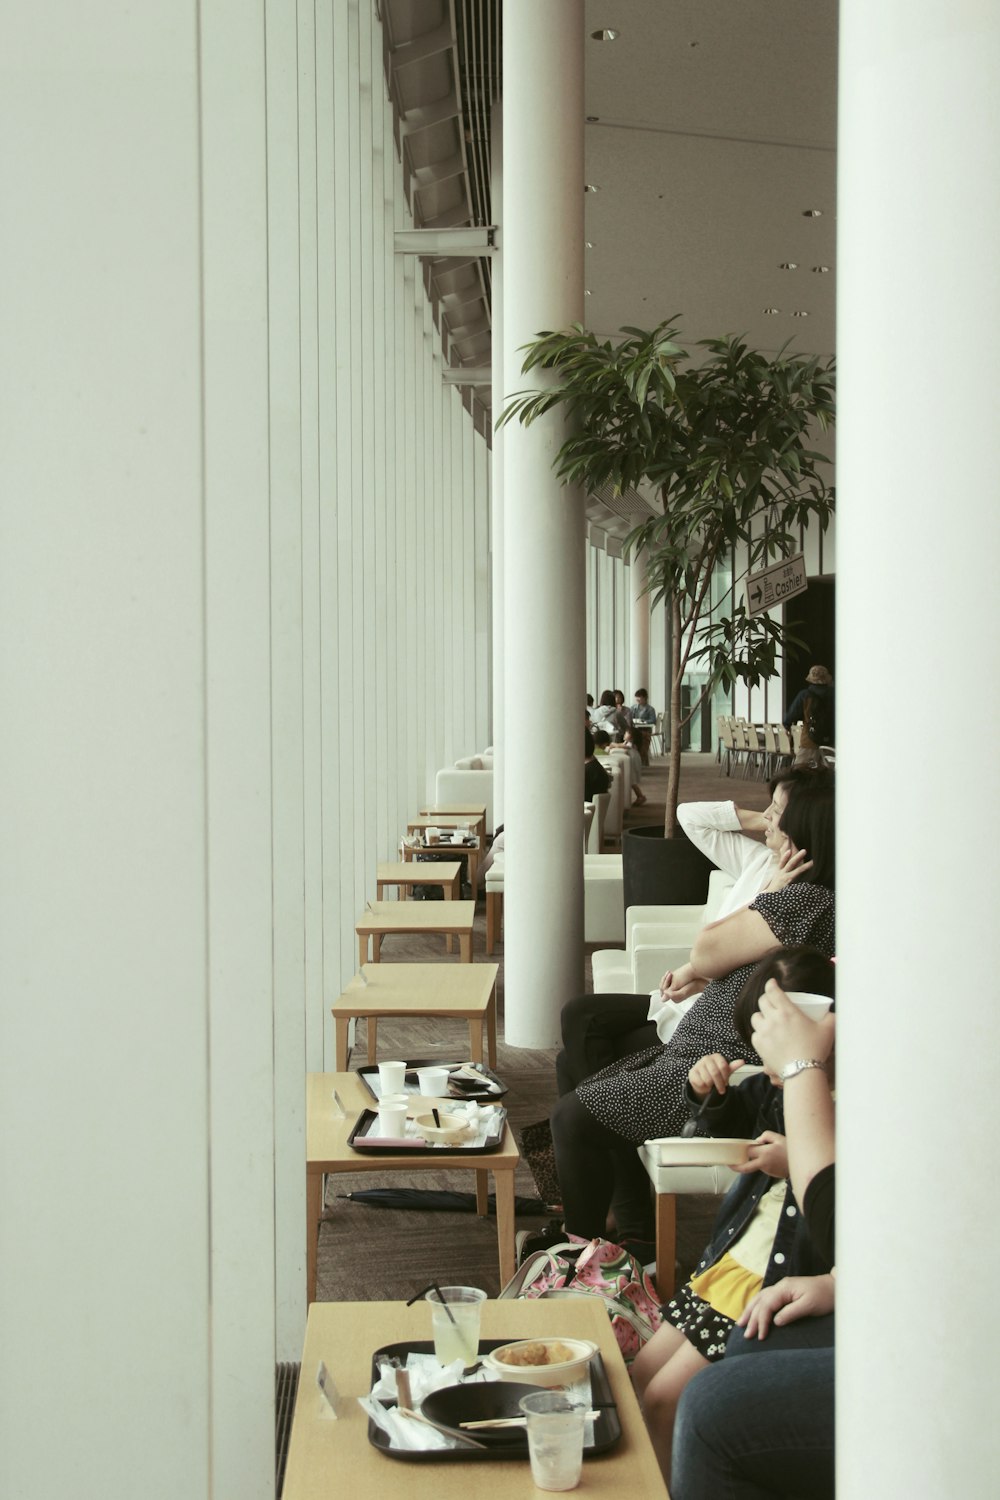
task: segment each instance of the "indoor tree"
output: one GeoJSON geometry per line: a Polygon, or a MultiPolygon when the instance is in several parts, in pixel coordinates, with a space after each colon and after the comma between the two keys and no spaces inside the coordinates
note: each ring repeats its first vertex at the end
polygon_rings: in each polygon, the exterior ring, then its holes
{"type": "Polygon", "coordinates": [[[655,497],[658,512],[628,535],[626,549],[646,551],[648,588],[670,611],[669,771],[664,832],[675,832],[683,728],[718,683],[756,685],[774,673],[780,651],[795,640],[768,614],[749,616],[737,586],[749,571],[797,550],[797,528],[815,521],[824,530],[833,511],[833,491],[823,476],[827,457],[809,446],[810,431],[831,426],[834,415],[834,361],[780,352],[769,358],[735,337],[701,340],[690,350],[681,346],[672,319],[649,331],[624,327],[618,340],[601,340],[578,325],[564,332],[545,332],[527,346],[523,371],[539,371],[543,389],[516,393],[499,419],[528,424],[557,405],[565,409],[570,433],[553,462],[560,479],[593,494],[610,485],[618,494],[632,488],[655,497]],[[711,583],[717,564],[732,557],[743,570],[734,580],[732,613],[712,618],[711,583]],[[683,676],[697,661],[708,674],[703,690],[685,714],[680,710],[683,676]]]}

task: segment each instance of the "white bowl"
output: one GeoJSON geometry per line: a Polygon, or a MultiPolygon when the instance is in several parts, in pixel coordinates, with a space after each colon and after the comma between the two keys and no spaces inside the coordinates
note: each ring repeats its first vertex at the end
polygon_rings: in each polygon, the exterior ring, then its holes
{"type": "Polygon", "coordinates": [[[702,1137],[684,1138],[680,1136],[647,1140],[645,1144],[655,1162],[664,1166],[712,1166],[716,1165],[737,1166],[746,1162],[751,1141],[741,1138],[718,1138],[702,1137]]]}
{"type": "Polygon", "coordinates": [[[816,1021],[820,1020],[827,1015],[830,1010],[832,1002],[829,997],[807,992],[794,992],[788,991],[788,998],[809,1018],[816,1021]]]}
{"type": "Polygon", "coordinates": [[[529,1340],[519,1340],[503,1345],[484,1356],[484,1364],[497,1373],[502,1380],[518,1382],[545,1387],[569,1385],[580,1379],[598,1347],[593,1341],[568,1338],[544,1338],[529,1340]],[[544,1364],[510,1364],[503,1357],[504,1353],[539,1345],[549,1348],[558,1345],[571,1351],[571,1357],[544,1364]]]}
{"type": "Polygon", "coordinates": [[[440,1125],[435,1125],[434,1118],[430,1113],[418,1115],[415,1119],[416,1132],[428,1140],[449,1143],[458,1142],[472,1133],[468,1119],[463,1115],[439,1112],[440,1125]]]}

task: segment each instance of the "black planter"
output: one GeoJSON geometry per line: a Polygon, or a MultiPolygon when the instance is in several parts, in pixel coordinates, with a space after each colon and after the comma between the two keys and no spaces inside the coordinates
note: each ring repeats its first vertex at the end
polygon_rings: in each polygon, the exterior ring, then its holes
{"type": "Polygon", "coordinates": [[[625,829],[622,841],[624,897],[624,906],[690,904],[703,903],[707,898],[710,872],[717,867],[682,833],[671,839],[664,838],[662,825],[625,829]]]}

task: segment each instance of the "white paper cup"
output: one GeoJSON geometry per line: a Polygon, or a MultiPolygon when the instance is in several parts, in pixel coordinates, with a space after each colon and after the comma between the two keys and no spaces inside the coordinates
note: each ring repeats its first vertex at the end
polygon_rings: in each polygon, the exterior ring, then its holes
{"type": "Polygon", "coordinates": [[[438,1066],[428,1066],[416,1070],[420,1094],[429,1097],[446,1097],[448,1090],[448,1069],[438,1066]]]}
{"type": "Polygon", "coordinates": [[[540,1391],[521,1399],[519,1405],[527,1420],[527,1435],[532,1478],[537,1488],[547,1491],[567,1491],[576,1487],[581,1479],[586,1413],[586,1407],[571,1401],[562,1392],[540,1391]]]}
{"type": "Polygon", "coordinates": [[[406,1065],[404,1061],[387,1061],[378,1063],[380,1093],[383,1098],[387,1095],[400,1093],[404,1090],[406,1065]]]}
{"type": "Polygon", "coordinates": [[[407,1104],[405,1100],[399,1103],[384,1101],[380,1102],[378,1107],[379,1135],[383,1138],[402,1138],[405,1134],[405,1130],[407,1115],[407,1104]]]}
{"type": "Polygon", "coordinates": [[[829,1012],[832,1002],[830,998],[826,996],[804,992],[787,992],[789,999],[809,1018],[816,1021],[820,1020],[829,1012]]]}
{"type": "Polygon", "coordinates": [[[478,1288],[447,1286],[427,1291],[426,1298],[430,1305],[435,1355],[442,1366],[446,1366],[460,1358],[467,1369],[477,1362],[480,1331],[481,1307],[486,1298],[486,1293],[478,1288]]]}

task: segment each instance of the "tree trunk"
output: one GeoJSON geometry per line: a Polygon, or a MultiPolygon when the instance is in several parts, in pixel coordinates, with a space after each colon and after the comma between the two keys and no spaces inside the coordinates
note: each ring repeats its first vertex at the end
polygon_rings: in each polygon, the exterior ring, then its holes
{"type": "Polygon", "coordinates": [[[669,718],[670,740],[669,764],[664,826],[665,837],[672,838],[678,831],[676,813],[678,803],[681,760],[681,613],[679,601],[674,598],[671,602],[670,693],[670,711],[669,718]]]}

